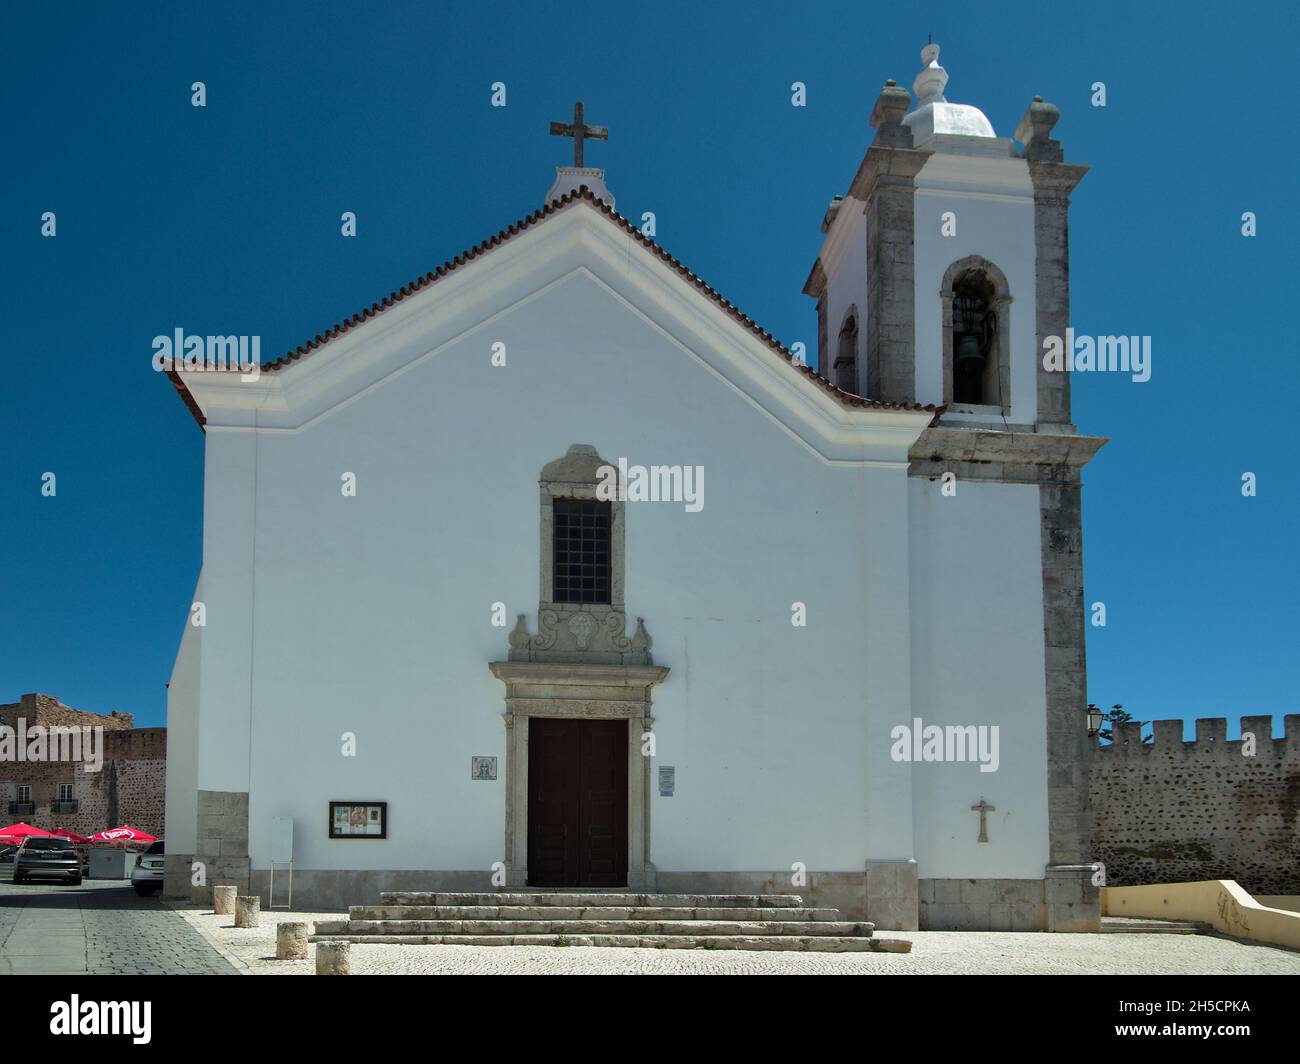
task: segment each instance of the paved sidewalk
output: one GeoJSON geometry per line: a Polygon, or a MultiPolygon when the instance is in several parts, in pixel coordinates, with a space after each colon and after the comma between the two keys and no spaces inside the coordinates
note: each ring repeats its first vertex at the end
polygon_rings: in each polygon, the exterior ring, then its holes
{"type": "Polygon", "coordinates": [[[120,881],[86,881],[79,887],[56,884],[14,884],[0,879],[0,975],[65,974],[235,974],[235,969],[195,929],[155,898],[141,898],[120,881]]]}
{"type": "MultiPolygon", "coordinates": [[[[1071,974],[1300,974],[1300,953],[1240,942],[1212,935],[1095,934],[1090,935],[980,932],[905,932],[914,945],[911,954],[847,953],[796,953],[707,950],[630,949],[604,947],[352,945],[351,952],[353,974],[1071,974]]],[[[314,958],[303,961],[275,961],[275,926],[282,921],[306,921],[339,919],[340,913],[311,913],[263,910],[259,929],[236,929],[230,916],[216,916],[207,908],[177,905],[177,914],[254,975],[314,975],[314,958]]]]}

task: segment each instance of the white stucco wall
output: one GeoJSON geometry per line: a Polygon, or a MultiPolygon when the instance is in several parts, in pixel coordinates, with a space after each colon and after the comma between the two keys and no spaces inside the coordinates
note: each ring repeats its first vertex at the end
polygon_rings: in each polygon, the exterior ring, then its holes
{"type": "Polygon", "coordinates": [[[978,764],[922,763],[913,767],[913,811],[917,840],[916,855],[921,876],[931,878],[1041,878],[1048,856],[1045,675],[1038,486],[959,482],[955,496],[940,495],[941,482],[915,477],[910,483],[914,714],[926,723],[999,727],[999,769],[981,773],[978,764]],[[988,814],[989,843],[978,843],[979,814],[969,809],[983,797],[997,810],[988,814]]]}
{"type": "Polygon", "coordinates": [[[206,626],[201,644],[198,731],[199,743],[198,790],[244,792],[249,790],[248,760],[251,678],[252,632],[248,623],[251,599],[255,586],[253,560],[256,437],[251,433],[231,433],[209,425],[205,450],[203,571],[206,626]]]}
{"type": "Polygon", "coordinates": [[[984,859],[998,876],[1041,875],[1046,852],[1041,594],[1036,490],[962,485],[960,500],[928,501],[929,485],[907,480],[906,449],[928,416],[846,411],[767,352],[738,343],[739,328],[715,310],[692,318],[693,292],[586,215],[545,222],[546,239],[527,234],[472,267],[245,394],[207,382],[204,591],[209,617],[201,646],[198,787],[250,792],[250,847],[254,867],[267,867],[272,817],[294,818],[296,868],[485,870],[503,858],[505,771],[504,688],[486,666],[507,656],[507,630],[489,624],[494,602],[536,624],[538,589],[538,472],[575,443],[592,443],[608,461],[705,466],[705,510],[688,514],[680,503],[628,503],[626,613],[646,618],[656,662],[673,670],[653,696],[658,763],[677,767],[676,795],[652,795],[652,860],[661,871],[861,871],[866,860],[920,860],[922,876],[960,875],[984,859]],[[1018,741],[1004,734],[999,790],[974,788],[891,760],[891,727],[912,717],[967,709],[985,721],[1024,724],[1018,741]],[[948,804],[967,809],[980,795],[1023,816],[1038,795],[1043,854],[1030,828],[1013,850],[965,852],[946,843],[978,820],[968,810],[953,822],[948,804]],[[328,800],[389,801],[389,839],[375,842],[327,839],[328,800]],[[497,782],[470,780],[471,755],[499,757],[497,782]],[[1014,742],[1038,743],[1036,759],[1011,756],[1014,742]],[[790,625],[792,603],[806,603],[808,627],[790,625]],[[340,494],[342,473],[357,475],[356,498],[340,494]],[[938,658],[960,664],[951,681],[936,674],[938,658]],[[880,438],[853,435],[870,418],[880,422],[880,438]],[[495,342],[506,344],[507,366],[491,365],[495,342]],[[988,600],[995,623],[966,615],[988,600]],[[343,757],[344,735],[356,736],[356,757],[343,757]]]}
{"type": "MultiPolygon", "coordinates": [[[[662,869],[762,870],[804,861],[812,868],[859,869],[866,845],[865,552],[849,546],[833,560],[808,549],[817,527],[860,528],[868,482],[891,473],[831,466],[815,456],[583,274],[573,279],[494,321],[490,337],[507,343],[509,365],[493,368],[483,336],[466,339],[300,432],[263,434],[258,444],[257,571],[254,620],[253,789],[250,807],[253,863],[264,864],[271,816],[295,817],[299,867],[485,869],[502,856],[505,784],[470,781],[470,756],[495,753],[505,767],[504,690],[486,666],[507,656],[506,631],[488,623],[494,601],[535,621],[538,593],[538,473],[575,442],[592,443],[611,462],[703,464],[706,508],[688,514],[680,504],[628,503],[626,603],[630,617],[643,616],[655,641],[655,661],[674,670],[654,695],[659,762],[677,766],[677,795],[653,800],[654,861],[662,869]],[[389,799],[391,840],[373,844],[325,839],[324,804],[330,799],[389,799]],[[357,473],[358,497],[341,497],[340,475],[357,473]],[[808,627],[789,623],[794,601],[808,603],[808,627]],[[357,734],[358,757],[339,756],[344,732],[357,734]]],[[[875,515],[900,530],[905,513],[875,515]]]]}
{"type": "Polygon", "coordinates": [[[937,152],[929,158],[915,179],[914,240],[916,395],[920,403],[943,404],[943,347],[941,290],[945,271],[956,261],[977,253],[997,265],[1005,274],[1010,290],[1011,424],[1033,424],[1036,420],[1035,246],[1033,192],[1026,160],[937,152]],[[956,215],[956,234],[944,237],[942,217],[948,211],[956,215]]]}
{"type": "Polygon", "coordinates": [[[828,332],[826,365],[820,367],[821,374],[838,384],[833,365],[838,353],[839,334],[849,308],[856,307],[858,315],[858,337],[857,350],[858,394],[866,395],[866,375],[867,253],[867,224],[862,200],[846,197],[837,212],[827,244],[823,249],[823,265],[827,275],[826,299],[827,307],[826,325],[828,332]]]}
{"type": "MultiPolygon", "coordinates": [[[[190,624],[187,617],[167,689],[167,750],[165,804],[166,841],[171,853],[193,854],[196,842],[199,673],[203,629],[190,624]]],[[[202,601],[203,583],[201,575],[194,594],[194,601],[202,601]]]]}

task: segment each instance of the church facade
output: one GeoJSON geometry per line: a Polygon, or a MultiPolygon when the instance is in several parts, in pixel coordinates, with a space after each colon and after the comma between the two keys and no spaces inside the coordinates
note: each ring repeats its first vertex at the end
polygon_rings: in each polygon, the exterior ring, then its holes
{"type": "Polygon", "coordinates": [[[912,95],[889,82],[872,111],[873,139],[846,193],[825,212],[825,242],[805,286],[819,313],[817,373],[616,213],[599,169],[562,167],[542,209],[252,375],[177,365],[171,380],[206,433],[201,624],[187,624],[169,689],[168,893],[201,896],[217,881],[267,894],[273,859],[292,859],[295,904],[334,907],[375,900],[380,890],[510,890],[530,886],[722,893],[794,892],[886,928],[1096,929],[1100,912],[1090,867],[1079,472],[1103,442],[1072,426],[1068,375],[1045,370],[1039,352],[1068,326],[1067,197],[1082,175],[1051,136],[1057,109],[1035,99],[1013,139],[999,137],[977,108],[948,103],[936,45],[927,47],[912,95]]]}

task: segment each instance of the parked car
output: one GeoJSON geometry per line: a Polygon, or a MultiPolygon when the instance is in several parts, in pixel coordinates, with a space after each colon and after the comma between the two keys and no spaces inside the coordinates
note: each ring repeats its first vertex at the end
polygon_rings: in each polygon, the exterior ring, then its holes
{"type": "Polygon", "coordinates": [[[12,864],[15,855],[17,851],[17,846],[9,844],[0,845],[0,864],[12,864]]]}
{"type": "Polygon", "coordinates": [[[131,882],[137,894],[143,896],[162,892],[164,876],[164,843],[162,839],[151,844],[144,852],[138,855],[131,873],[131,882]]]}
{"type": "Polygon", "coordinates": [[[83,878],[82,862],[69,840],[56,837],[29,837],[22,841],[14,857],[12,881],[17,884],[33,879],[58,879],[80,886],[83,878]]]}

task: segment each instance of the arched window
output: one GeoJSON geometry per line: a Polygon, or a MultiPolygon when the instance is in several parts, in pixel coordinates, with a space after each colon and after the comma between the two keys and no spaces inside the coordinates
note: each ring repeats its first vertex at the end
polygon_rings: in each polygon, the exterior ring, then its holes
{"type": "Polygon", "coordinates": [[[1006,416],[1010,413],[1010,359],[1009,334],[1011,298],[1005,276],[997,266],[979,256],[970,256],[951,265],[945,273],[941,295],[943,310],[944,365],[943,369],[944,403],[958,407],[993,407],[1006,416]]]}
{"type": "Polygon", "coordinates": [[[841,389],[856,395],[859,390],[857,374],[858,328],[856,308],[850,308],[845,317],[839,333],[834,370],[833,383],[841,389]]]}
{"type": "Polygon", "coordinates": [[[997,333],[997,319],[992,307],[994,300],[994,285],[982,271],[971,269],[958,276],[953,287],[953,342],[952,401],[957,404],[987,405],[996,393],[996,375],[989,373],[990,366],[996,363],[994,344],[997,333]]]}

